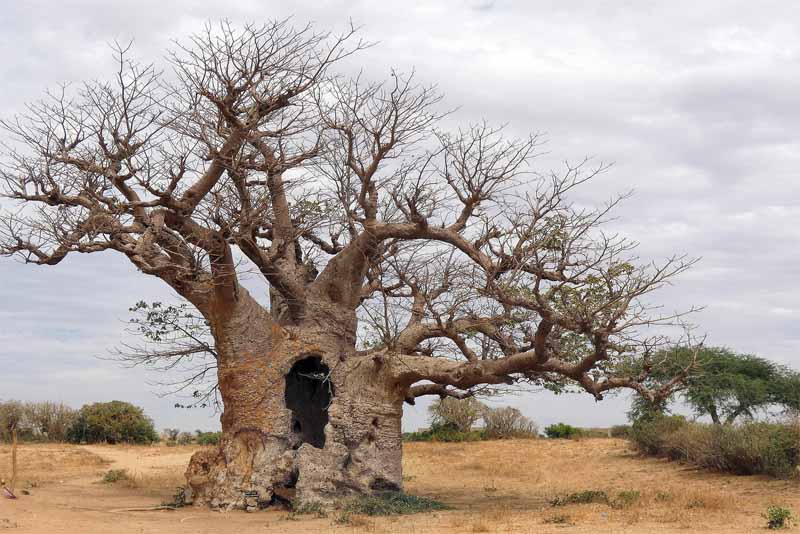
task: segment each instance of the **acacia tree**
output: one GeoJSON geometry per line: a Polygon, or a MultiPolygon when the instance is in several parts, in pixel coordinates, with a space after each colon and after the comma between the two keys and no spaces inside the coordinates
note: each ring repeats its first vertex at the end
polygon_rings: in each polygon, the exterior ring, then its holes
{"type": "Polygon", "coordinates": [[[332,67],[365,46],[349,32],[338,37],[280,22],[260,26],[208,28],[169,54],[175,76],[162,76],[154,67],[136,64],[120,49],[119,69],[112,81],[87,83],[75,92],[59,91],[3,125],[12,135],[1,165],[5,196],[22,204],[3,215],[2,253],[38,265],[56,265],[71,253],[115,252],[125,256],[144,274],[160,278],[200,313],[213,338],[211,350],[221,400],[223,437],[217,450],[195,453],[187,472],[190,499],[214,506],[258,506],[294,490],[297,502],[329,501],[347,494],[401,488],[401,405],[423,395],[466,397],[477,388],[523,382],[574,383],[598,399],[609,389],[627,387],[653,399],[665,396],[681,376],[652,390],[644,385],[652,351],[664,341],[643,331],[649,325],[672,323],[676,317],[657,316],[643,298],[692,263],[676,256],[659,265],[636,265],[632,243],[600,228],[619,198],[591,210],[569,202],[568,193],[606,168],[569,165],[561,174],[535,175],[527,166],[537,152],[538,138],[505,139],[501,131],[483,124],[448,133],[437,127],[442,117],[437,90],[395,73],[383,84],[335,75],[332,67]],[[260,304],[240,282],[242,272],[252,266],[268,285],[269,306],[260,304]]]}
{"type": "Polygon", "coordinates": [[[750,354],[741,354],[723,347],[703,347],[695,351],[689,351],[681,347],[661,352],[657,357],[662,363],[647,379],[650,386],[657,386],[670,380],[692,360],[693,368],[669,397],[661,399],[660,403],[654,407],[646,398],[635,398],[631,418],[635,419],[653,412],[665,413],[672,398],[679,395],[699,416],[709,416],[714,424],[732,424],[742,417],[753,418],[759,413],[768,413],[772,408],[789,412],[800,409],[800,373],[766,359],[750,354]]]}

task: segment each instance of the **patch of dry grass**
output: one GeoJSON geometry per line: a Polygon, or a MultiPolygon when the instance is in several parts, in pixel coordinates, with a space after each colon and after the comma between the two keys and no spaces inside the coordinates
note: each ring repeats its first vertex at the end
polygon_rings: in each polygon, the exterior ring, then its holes
{"type": "MultiPolygon", "coordinates": [[[[430,533],[461,532],[522,533],[534,531],[546,533],[643,532],[672,533],[701,531],[705,534],[750,533],[764,529],[763,511],[774,502],[793,510],[800,510],[800,484],[795,481],[778,481],[760,477],[737,477],[688,468],[677,463],[637,456],[622,440],[604,438],[579,440],[517,440],[459,443],[410,443],[405,445],[404,486],[408,493],[440,500],[454,509],[399,517],[368,517],[354,512],[342,519],[340,513],[323,518],[302,515],[288,525],[280,512],[257,514],[221,514],[190,508],[164,515],[135,516],[137,521],[149,521],[146,531],[178,532],[187,525],[164,523],[166,517],[178,517],[203,526],[203,531],[270,532],[319,532],[430,533]],[[606,492],[609,503],[569,504],[554,509],[549,503],[552,498],[592,489],[606,492]]],[[[21,478],[33,472],[57,480],[64,474],[83,475],[67,485],[53,484],[36,490],[37,498],[25,502],[41,506],[37,518],[57,518],[68,502],[78,507],[86,506],[87,495],[111,508],[157,504],[173,495],[175,487],[184,483],[183,472],[194,448],[172,447],[120,447],[30,446],[21,447],[21,478]],[[126,469],[130,478],[115,484],[97,483],[108,469],[126,469]]],[[[141,532],[141,524],[123,516],[108,517],[114,533],[131,534],[141,532]]],[[[76,512],[75,518],[90,517],[82,531],[111,531],[90,523],[96,519],[76,512]]],[[[0,446],[0,470],[7,455],[0,446]]]]}
{"type": "MultiPolygon", "coordinates": [[[[44,483],[63,480],[98,472],[110,462],[78,446],[63,444],[33,444],[25,443],[18,446],[18,457],[19,487],[34,486],[44,483]]],[[[0,478],[10,478],[11,464],[11,445],[0,444],[0,478]]]]}

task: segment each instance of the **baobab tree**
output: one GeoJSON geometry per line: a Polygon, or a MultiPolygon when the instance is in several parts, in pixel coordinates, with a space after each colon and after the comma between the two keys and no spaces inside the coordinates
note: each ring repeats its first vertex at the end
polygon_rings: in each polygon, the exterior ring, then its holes
{"type": "Polygon", "coordinates": [[[160,278],[194,309],[211,331],[211,342],[200,343],[216,369],[223,435],[219,448],[194,454],[187,471],[188,495],[195,503],[237,507],[263,506],[292,491],[296,502],[330,502],[345,495],[401,488],[401,405],[424,395],[466,397],[482,387],[522,383],[573,384],[599,399],[609,390],[630,387],[649,399],[664,397],[680,376],[651,390],[644,380],[664,339],[646,332],[648,326],[674,323],[676,316],[659,316],[646,297],[692,263],[679,255],[658,264],[637,265],[632,242],[601,229],[620,197],[590,209],[569,202],[569,192],[606,169],[569,165],[560,173],[537,174],[528,165],[537,153],[539,138],[507,139],[501,130],[481,124],[449,132],[442,129],[441,97],[436,90],[395,72],[382,84],[336,74],[336,66],[365,47],[352,30],[338,36],[279,21],[260,26],[207,28],[169,53],[170,74],[133,61],[124,46],[119,49],[119,69],[111,79],[53,93],[2,125],[8,134],[1,168],[5,197],[20,204],[2,214],[1,252],[29,263],[54,266],[73,253],[119,252],[144,274],[160,278]],[[269,305],[263,305],[240,283],[243,271],[253,269],[267,283],[269,305]]]}

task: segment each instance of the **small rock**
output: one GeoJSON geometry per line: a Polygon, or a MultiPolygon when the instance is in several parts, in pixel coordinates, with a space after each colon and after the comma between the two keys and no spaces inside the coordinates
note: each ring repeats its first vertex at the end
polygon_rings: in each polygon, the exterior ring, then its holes
{"type": "Polygon", "coordinates": [[[252,513],[257,511],[260,509],[256,506],[247,506],[244,510],[248,513],[252,513]]]}

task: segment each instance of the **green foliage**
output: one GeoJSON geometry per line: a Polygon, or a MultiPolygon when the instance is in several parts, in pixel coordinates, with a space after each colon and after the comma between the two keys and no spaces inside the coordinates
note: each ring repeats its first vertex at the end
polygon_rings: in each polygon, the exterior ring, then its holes
{"type": "MultiPolygon", "coordinates": [[[[706,347],[699,351],[695,368],[686,379],[680,394],[699,416],[708,416],[717,424],[730,424],[742,417],[753,417],[760,410],[777,407],[787,410],[800,410],[800,374],[766,359],[752,355],[736,353],[726,348],[706,347]]],[[[665,384],[690,364],[694,353],[685,347],[657,353],[649,382],[655,387],[665,384]]],[[[641,397],[634,401],[630,417],[632,421],[649,416],[649,412],[666,412],[666,402],[654,407],[641,397]]]]}
{"type": "Polygon", "coordinates": [[[122,442],[144,444],[158,441],[158,436],[154,428],[152,420],[145,416],[142,409],[128,403],[120,401],[113,401],[105,403],[96,403],[84,406],[80,409],[76,418],[67,433],[68,440],[77,443],[85,442],[90,443],[103,442],[113,444],[122,442]]]}
{"type": "Polygon", "coordinates": [[[209,445],[215,445],[219,444],[222,434],[221,432],[203,432],[198,430],[196,433],[196,439],[198,444],[206,446],[209,445]]]}
{"type": "Polygon", "coordinates": [[[576,504],[590,504],[594,503],[603,504],[609,504],[610,502],[609,498],[606,492],[601,490],[584,490],[582,491],[556,497],[550,501],[550,505],[555,507],[576,504]]]}
{"type": "Polygon", "coordinates": [[[102,480],[105,483],[115,483],[123,480],[127,480],[129,477],[126,469],[112,469],[105,473],[102,480]]]}
{"type": "Polygon", "coordinates": [[[574,439],[580,435],[580,429],[576,427],[563,423],[556,423],[548,426],[544,429],[545,433],[548,438],[559,439],[574,439]]]}
{"type": "Polygon", "coordinates": [[[793,518],[791,511],[789,509],[779,506],[769,506],[767,511],[763,516],[767,521],[767,529],[781,529],[788,528],[793,518]]]}
{"type": "Polygon", "coordinates": [[[706,468],[743,475],[763,474],[778,478],[787,478],[795,475],[800,464],[800,429],[795,426],[770,423],[752,423],[740,425],[709,425],[686,421],[683,417],[663,415],[646,421],[638,421],[633,425],[630,437],[639,449],[646,454],[666,456],[672,459],[685,461],[706,468]]]}
{"type": "Polygon", "coordinates": [[[428,498],[411,495],[401,492],[382,492],[371,495],[360,496],[346,505],[345,512],[375,516],[404,515],[428,512],[449,509],[446,505],[438,501],[428,498]]]}
{"type": "Polygon", "coordinates": [[[456,442],[479,441],[486,439],[486,433],[482,430],[461,431],[452,426],[446,425],[439,425],[430,427],[430,429],[407,433],[403,433],[403,440],[409,442],[421,441],[426,442],[456,442]]]}

